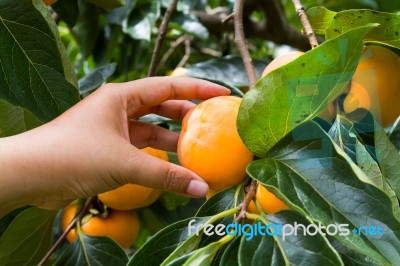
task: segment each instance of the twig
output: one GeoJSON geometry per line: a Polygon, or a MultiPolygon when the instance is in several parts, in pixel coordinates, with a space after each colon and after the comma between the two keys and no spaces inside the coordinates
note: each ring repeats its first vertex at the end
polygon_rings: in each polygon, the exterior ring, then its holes
{"type": "Polygon", "coordinates": [[[163,41],[166,34],[167,29],[169,21],[172,15],[176,8],[177,4],[177,0],[172,0],[170,4],[167,9],[160,26],[158,33],[157,38],[153,52],[149,69],[148,73],[148,77],[154,76],[155,74],[158,63],[159,56],[163,41]]]}
{"type": "Polygon", "coordinates": [[[215,50],[212,49],[207,47],[199,47],[195,44],[192,46],[200,52],[206,55],[212,56],[213,57],[217,57],[217,58],[222,56],[222,52],[215,50]]]}
{"type": "Polygon", "coordinates": [[[50,257],[51,256],[66,237],[71,230],[76,227],[76,225],[83,217],[84,216],[94,200],[97,198],[95,197],[91,197],[86,200],[84,205],[73,220],[66,229],[63,233],[52,246],[39,263],[38,266],[43,266],[50,257]]]}
{"type": "Polygon", "coordinates": [[[191,40],[192,39],[188,38],[184,41],[185,45],[185,54],[178,64],[176,68],[183,67],[185,65],[189,58],[191,53],[191,40]]]}
{"type": "Polygon", "coordinates": [[[224,18],[222,21],[223,25],[224,24],[233,19],[234,19],[235,12],[234,14],[234,12],[224,18]]]}
{"type": "Polygon", "coordinates": [[[184,43],[187,38],[190,38],[190,36],[185,34],[180,37],[173,42],[170,47],[165,54],[164,54],[159,63],[157,66],[156,71],[158,71],[167,61],[179,46],[183,43],[184,43]]]}
{"type": "Polygon", "coordinates": [[[238,222],[242,219],[246,218],[247,209],[256,192],[257,187],[258,183],[256,180],[251,180],[251,182],[249,186],[248,187],[247,186],[248,190],[246,190],[246,195],[244,199],[240,205],[239,206],[240,211],[234,222],[238,222]]]}
{"type": "Polygon", "coordinates": [[[319,45],[315,35],[313,31],[312,27],[309,21],[306,13],[304,8],[301,3],[300,0],[292,0],[292,2],[300,19],[302,26],[303,24],[304,30],[309,40],[311,47],[314,48],[318,46],[319,45]]]}
{"type": "Polygon", "coordinates": [[[251,88],[256,84],[257,78],[255,70],[252,59],[248,51],[245,39],[243,27],[243,7],[244,3],[243,0],[236,0],[234,6],[234,20],[235,42],[240,52],[244,65],[247,75],[249,82],[249,88],[251,88]]]}

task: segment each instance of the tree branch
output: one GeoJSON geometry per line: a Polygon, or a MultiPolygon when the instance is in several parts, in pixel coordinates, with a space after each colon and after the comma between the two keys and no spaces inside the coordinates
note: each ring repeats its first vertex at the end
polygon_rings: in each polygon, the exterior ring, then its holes
{"type": "Polygon", "coordinates": [[[294,6],[302,24],[307,37],[308,37],[311,47],[314,48],[318,46],[319,45],[315,35],[313,31],[312,27],[309,21],[306,13],[304,8],[301,3],[300,0],[292,0],[292,2],[294,6]]]}
{"type": "Polygon", "coordinates": [[[253,61],[249,53],[247,48],[245,36],[243,28],[243,7],[244,3],[243,0],[236,0],[234,7],[234,18],[235,38],[235,42],[240,52],[244,65],[247,75],[249,82],[249,86],[250,88],[254,86],[257,80],[257,78],[254,66],[253,61]]]}
{"type": "Polygon", "coordinates": [[[177,0],[172,0],[170,4],[167,9],[162,21],[159,29],[155,46],[153,52],[149,69],[148,73],[148,77],[154,76],[155,74],[158,63],[160,51],[163,43],[164,37],[165,37],[168,26],[169,21],[172,15],[176,8],[177,4],[177,0]]]}
{"type": "MultiPolygon", "coordinates": [[[[303,51],[308,51],[311,47],[307,37],[294,27],[288,23],[287,18],[283,10],[283,8],[279,0],[270,0],[260,1],[250,0],[245,2],[244,11],[245,14],[250,14],[252,10],[260,8],[265,12],[267,19],[266,21],[256,22],[246,18],[243,22],[243,27],[247,37],[254,37],[271,41],[277,44],[286,44],[303,51]]],[[[204,11],[193,11],[193,13],[204,26],[213,34],[218,34],[222,32],[234,32],[234,23],[230,20],[225,21],[225,23],[220,23],[229,15],[225,14],[211,14],[204,11]]]]}
{"type": "Polygon", "coordinates": [[[66,237],[71,230],[76,227],[76,225],[83,217],[87,212],[93,202],[96,198],[97,197],[91,197],[86,200],[84,205],[73,220],[62,234],[52,246],[39,263],[38,266],[44,266],[47,261],[66,237]]]}

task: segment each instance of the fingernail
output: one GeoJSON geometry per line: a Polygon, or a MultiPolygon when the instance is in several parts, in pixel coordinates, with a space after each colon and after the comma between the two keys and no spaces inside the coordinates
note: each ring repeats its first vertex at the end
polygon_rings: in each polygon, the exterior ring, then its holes
{"type": "Polygon", "coordinates": [[[207,194],[209,189],[208,184],[202,181],[196,179],[192,179],[189,184],[187,188],[186,193],[194,197],[205,197],[207,194]]]}

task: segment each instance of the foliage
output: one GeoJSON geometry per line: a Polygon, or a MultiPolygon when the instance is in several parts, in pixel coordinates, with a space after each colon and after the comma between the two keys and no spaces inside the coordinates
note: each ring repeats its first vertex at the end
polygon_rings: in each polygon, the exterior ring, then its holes
{"type": "MultiPolygon", "coordinates": [[[[206,79],[225,85],[243,99],[237,123],[243,142],[257,157],[247,166],[248,179],[207,199],[189,199],[165,192],[155,204],[137,211],[143,226],[139,237],[132,249],[125,250],[108,238],[82,235],[72,244],[62,243],[49,261],[55,265],[107,264],[124,265],[339,265],[394,265],[400,261],[400,189],[399,120],[390,128],[382,129],[370,114],[359,122],[351,115],[338,114],[332,125],[317,119],[318,114],[333,102],[338,102],[353,74],[359,60],[363,45],[372,43],[386,46],[400,54],[399,2],[379,0],[363,1],[304,0],[312,26],[323,43],[294,61],[262,78],[247,93],[248,83],[232,32],[233,25],[228,22],[226,27],[217,27],[209,22],[220,12],[226,15],[232,12],[234,1],[211,0],[180,1],[166,32],[157,74],[166,75],[178,66],[183,66],[186,76],[206,79]],[[239,204],[243,201],[248,183],[251,178],[260,182],[291,208],[275,214],[251,214],[239,223],[245,229],[240,235],[208,236],[207,229],[218,224],[229,225],[237,219],[239,204]],[[322,225],[325,229],[310,237],[301,227],[292,235],[280,235],[277,226],[297,223],[309,228],[322,225]],[[253,233],[254,224],[277,229],[268,236],[253,233]],[[348,224],[349,234],[329,234],[329,229],[342,224],[348,224]],[[199,232],[189,231],[198,226],[199,232]],[[383,235],[377,234],[379,227],[383,235]]],[[[146,76],[160,24],[170,1],[116,0],[94,1],[90,0],[59,0],[49,8],[39,0],[2,0],[0,6],[0,136],[4,137],[20,133],[38,126],[56,117],[104,83],[138,79],[146,76]]],[[[14,211],[0,220],[0,265],[38,264],[60,234],[55,212],[28,207],[14,211]]],[[[273,32],[266,37],[245,26],[250,52],[259,74],[280,48],[278,44],[300,47],[298,42],[272,43],[267,39],[278,40],[273,32]]],[[[266,16],[263,4],[273,6],[274,1],[247,1],[246,23],[262,23],[275,18],[266,16]]],[[[291,1],[286,0],[275,6],[283,8],[282,17],[300,34],[300,25],[291,1]]],[[[141,119],[176,131],[180,131],[180,121],[172,121],[152,114],[141,119]]],[[[177,163],[176,154],[170,154],[170,159],[177,163]]]]}

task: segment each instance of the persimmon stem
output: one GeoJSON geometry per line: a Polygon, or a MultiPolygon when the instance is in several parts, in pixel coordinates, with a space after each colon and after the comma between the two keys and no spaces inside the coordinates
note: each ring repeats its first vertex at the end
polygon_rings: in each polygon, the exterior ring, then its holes
{"type": "Polygon", "coordinates": [[[313,30],[311,25],[304,8],[300,0],[292,0],[292,2],[296,10],[297,14],[299,17],[301,24],[302,24],[307,37],[308,38],[312,49],[317,47],[319,45],[316,37],[313,30]]]}
{"type": "Polygon", "coordinates": [[[245,198],[244,199],[239,205],[239,211],[240,211],[234,222],[238,222],[247,217],[247,210],[248,206],[253,198],[256,192],[258,183],[256,180],[251,180],[251,183],[248,185],[245,198]]]}
{"type": "Polygon", "coordinates": [[[158,65],[159,56],[162,45],[165,37],[170,19],[172,15],[176,9],[177,5],[177,0],[172,0],[169,5],[164,16],[159,29],[156,42],[155,45],[152,55],[151,61],[148,73],[148,77],[154,76],[158,65]]]}
{"type": "Polygon", "coordinates": [[[46,262],[55,251],[57,248],[62,242],[66,237],[71,230],[75,228],[77,223],[81,220],[94,201],[95,201],[96,197],[89,197],[85,202],[84,206],[82,207],[76,216],[68,226],[64,232],[62,234],[52,246],[39,263],[38,266],[44,266],[46,262]]]}
{"type": "Polygon", "coordinates": [[[246,43],[244,31],[243,26],[243,12],[244,0],[236,0],[234,6],[234,12],[233,10],[234,18],[234,22],[235,42],[240,52],[244,65],[248,79],[249,83],[250,90],[255,84],[257,80],[256,72],[254,66],[253,61],[248,51],[246,43]]]}

